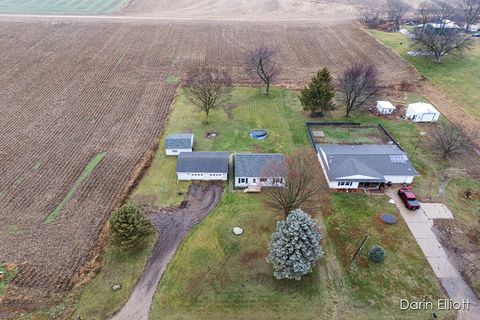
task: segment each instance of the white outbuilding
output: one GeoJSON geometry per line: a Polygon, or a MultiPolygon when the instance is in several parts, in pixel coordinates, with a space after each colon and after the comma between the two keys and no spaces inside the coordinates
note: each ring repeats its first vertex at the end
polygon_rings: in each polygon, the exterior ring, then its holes
{"type": "Polygon", "coordinates": [[[169,134],[165,141],[165,149],[166,155],[172,156],[178,156],[182,152],[192,152],[194,139],[194,135],[189,133],[185,134],[184,132],[179,134],[169,134]]]}
{"type": "Polygon", "coordinates": [[[396,108],[391,102],[387,101],[377,101],[377,103],[376,107],[379,113],[384,115],[391,114],[396,110],[396,108]]]}
{"type": "Polygon", "coordinates": [[[179,181],[192,180],[201,180],[206,181],[211,180],[228,181],[229,159],[229,152],[182,152],[178,155],[176,168],[177,178],[179,181]]]}
{"type": "Polygon", "coordinates": [[[414,122],[437,122],[440,116],[440,112],[435,108],[431,104],[423,102],[413,103],[408,105],[405,116],[414,122]]]}

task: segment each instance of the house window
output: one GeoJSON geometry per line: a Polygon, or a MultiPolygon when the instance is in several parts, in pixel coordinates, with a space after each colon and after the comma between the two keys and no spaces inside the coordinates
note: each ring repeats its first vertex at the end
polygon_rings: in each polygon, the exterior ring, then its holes
{"type": "Polygon", "coordinates": [[[262,182],[266,182],[267,180],[267,178],[260,178],[259,181],[262,182]]]}
{"type": "Polygon", "coordinates": [[[241,178],[240,181],[242,183],[246,183],[246,179],[245,178],[241,178]]]}
{"type": "Polygon", "coordinates": [[[175,150],[172,150],[172,153],[177,153],[179,151],[175,150]]]}
{"type": "Polygon", "coordinates": [[[341,181],[343,182],[338,182],[338,186],[352,186],[353,183],[351,182],[345,182],[341,181]]]}
{"type": "Polygon", "coordinates": [[[256,178],[253,178],[252,181],[254,183],[256,183],[256,178]]]}
{"type": "Polygon", "coordinates": [[[273,183],[282,183],[283,181],[284,180],[280,177],[275,177],[277,178],[273,178],[273,183]]]}

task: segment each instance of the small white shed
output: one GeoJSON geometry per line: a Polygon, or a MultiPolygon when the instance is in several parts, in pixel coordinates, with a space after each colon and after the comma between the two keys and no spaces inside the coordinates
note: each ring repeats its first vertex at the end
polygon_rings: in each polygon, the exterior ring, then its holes
{"type": "Polygon", "coordinates": [[[396,108],[391,102],[387,101],[377,101],[377,103],[376,107],[379,113],[384,114],[392,114],[395,110],[396,108]]]}
{"type": "Polygon", "coordinates": [[[192,152],[194,139],[194,134],[184,134],[169,134],[166,139],[165,144],[165,149],[166,155],[173,156],[178,156],[182,152],[192,152]]]}
{"type": "Polygon", "coordinates": [[[423,102],[413,103],[408,105],[405,116],[409,119],[415,122],[437,122],[440,116],[440,112],[435,108],[431,104],[423,102]]]}

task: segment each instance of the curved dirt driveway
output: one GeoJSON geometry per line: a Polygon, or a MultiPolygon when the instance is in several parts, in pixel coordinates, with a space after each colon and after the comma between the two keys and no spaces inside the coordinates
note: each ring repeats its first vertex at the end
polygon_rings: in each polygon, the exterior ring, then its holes
{"type": "Polygon", "coordinates": [[[173,256],[176,250],[192,227],[200,222],[216,205],[220,199],[223,189],[222,184],[193,184],[190,188],[185,200],[188,201],[186,208],[180,208],[172,212],[158,211],[149,214],[150,219],[157,229],[159,236],[144,271],[128,301],[122,308],[112,319],[117,320],[148,320],[151,303],[158,284],[169,262],[173,256]]]}

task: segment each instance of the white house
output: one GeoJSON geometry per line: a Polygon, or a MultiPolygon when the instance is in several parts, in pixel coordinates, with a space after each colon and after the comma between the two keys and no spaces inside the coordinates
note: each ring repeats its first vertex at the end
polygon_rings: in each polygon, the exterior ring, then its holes
{"type": "Polygon", "coordinates": [[[409,119],[415,122],[434,122],[438,121],[440,116],[440,112],[431,105],[431,104],[423,102],[413,103],[408,105],[405,116],[409,119]]]}
{"type": "Polygon", "coordinates": [[[470,25],[468,29],[469,32],[478,32],[480,29],[480,24],[472,24],[474,25],[470,25]]]}
{"type": "Polygon", "coordinates": [[[285,165],[285,156],[282,154],[262,154],[240,153],[235,155],[235,188],[245,188],[258,186],[261,187],[284,187],[285,165]]]}
{"type": "Polygon", "coordinates": [[[229,156],[229,152],[181,152],[177,159],[176,169],[177,179],[180,180],[215,180],[228,181],[229,156]]]}
{"type": "Polygon", "coordinates": [[[360,145],[317,144],[316,147],[319,160],[324,174],[330,188],[335,189],[360,189],[379,188],[387,184],[409,184],[413,182],[413,178],[419,174],[413,167],[408,159],[407,155],[396,145],[374,145],[370,144],[360,145]]]}
{"type": "Polygon", "coordinates": [[[182,133],[180,134],[169,134],[166,139],[165,144],[165,149],[166,155],[171,155],[175,156],[180,154],[182,152],[192,152],[193,145],[194,139],[194,134],[186,134],[182,133]]]}
{"type": "Polygon", "coordinates": [[[387,101],[377,101],[377,103],[376,107],[379,113],[384,114],[392,114],[396,109],[396,108],[391,102],[387,101]]]}

